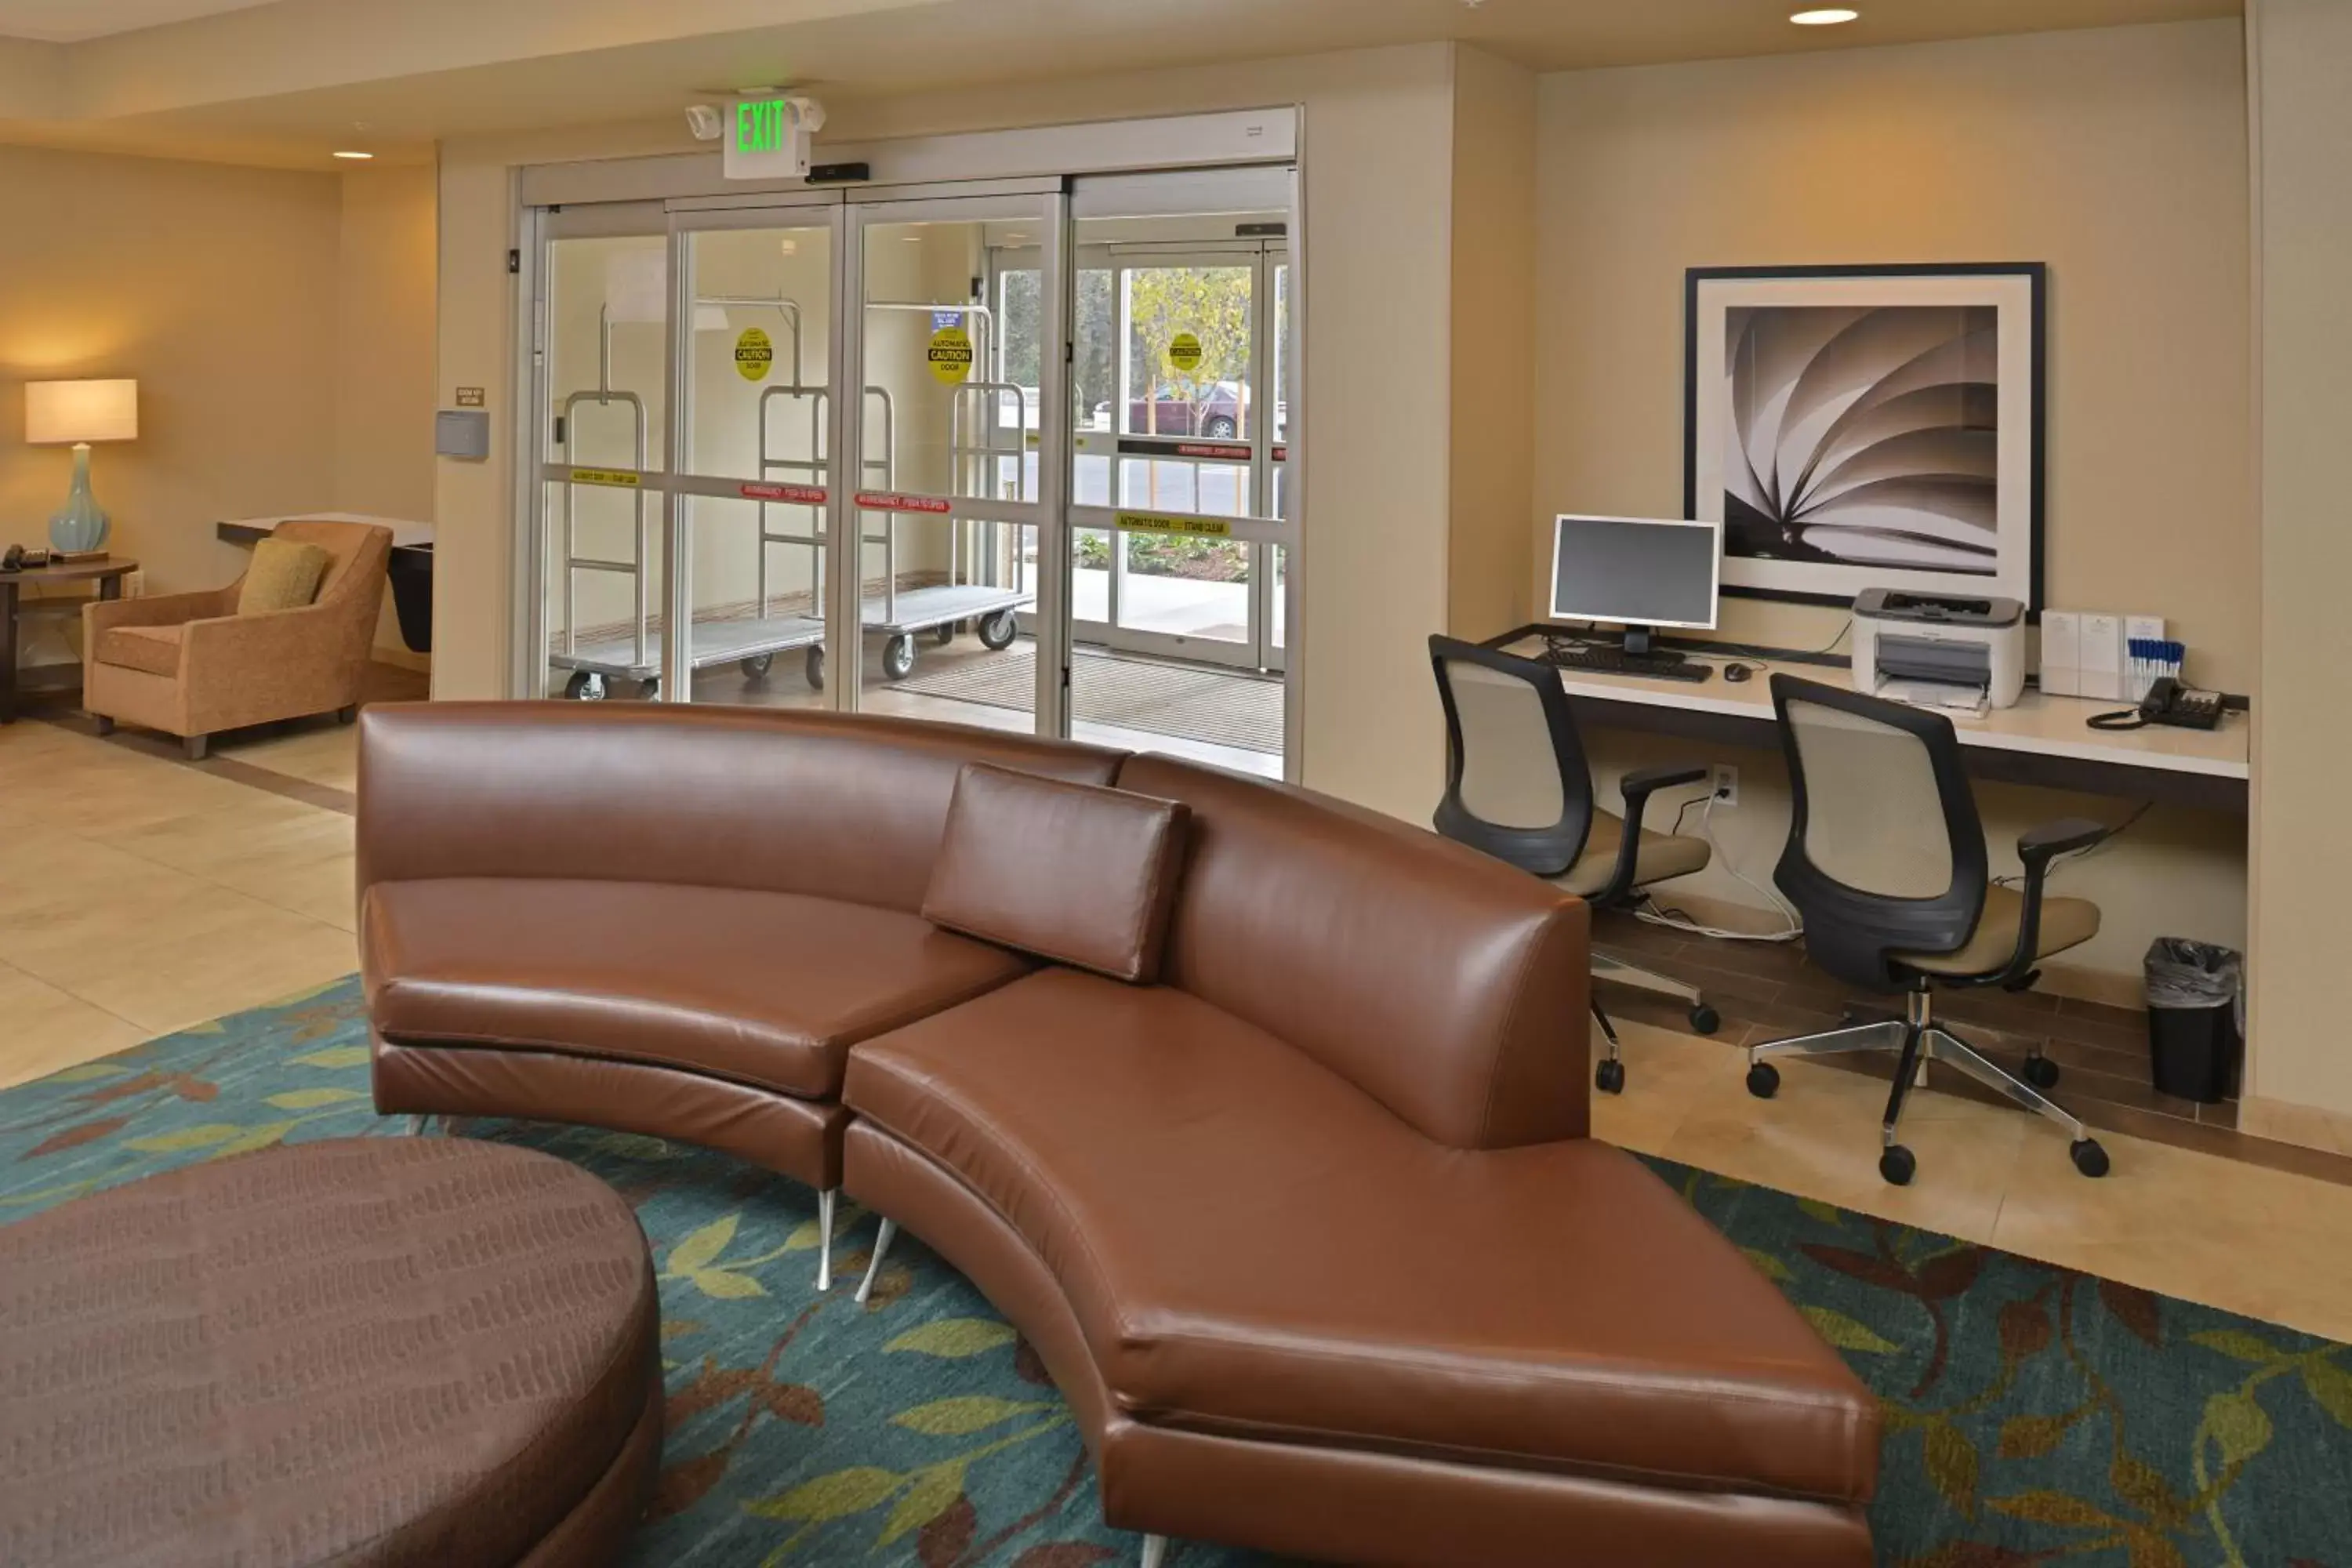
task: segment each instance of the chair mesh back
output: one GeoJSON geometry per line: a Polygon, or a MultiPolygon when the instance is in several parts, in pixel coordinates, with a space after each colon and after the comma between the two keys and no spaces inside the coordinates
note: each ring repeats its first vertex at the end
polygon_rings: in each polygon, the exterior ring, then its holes
{"type": "Polygon", "coordinates": [[[1461,659],[1444,660],[1461,724],[1463,750],[1460,796],[1464,807],[1483,823],[1506,828],[1549,829],[1559,823],[1566,811],[1559,765],[1538,693],[1526,680],[1461,659]]]}
{"type": "Polygon", "coordinates": [[[1913,733],[1856,714],[1791,698],[1786,709],[1809,803],[1801,847],[1806,859],[1825,877],[1858,891],[1891,898],[1930,899],[1945,894],[1954,884],[1955,862],[1942,798],[1927,745],[1913,733]]]}

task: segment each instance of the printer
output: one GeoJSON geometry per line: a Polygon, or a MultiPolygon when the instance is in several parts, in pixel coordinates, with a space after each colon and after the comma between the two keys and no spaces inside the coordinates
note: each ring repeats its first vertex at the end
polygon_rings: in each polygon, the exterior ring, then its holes
{"type": "Polygon", "coordinates": [[[1853,605],[1853,678],[1856,690],[1925,706],[1975,710],[2014,706],[2022,694],[2025,673],[2024,606],[2013,599],[1942,595],[1874,587],[1859,595],[1853,605]]]}

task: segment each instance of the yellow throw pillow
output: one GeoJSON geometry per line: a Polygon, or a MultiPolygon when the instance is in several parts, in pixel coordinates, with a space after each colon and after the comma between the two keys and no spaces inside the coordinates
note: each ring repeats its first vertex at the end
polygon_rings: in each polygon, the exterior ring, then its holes
{"type": "Polygon", "coordinates": [[[244,579],[237,611],[240,616],[275,613],[307,606],[314,601],[333,558],[328,551],[314,543],[271,539],[257,543],[250,567],[244,579]]]}

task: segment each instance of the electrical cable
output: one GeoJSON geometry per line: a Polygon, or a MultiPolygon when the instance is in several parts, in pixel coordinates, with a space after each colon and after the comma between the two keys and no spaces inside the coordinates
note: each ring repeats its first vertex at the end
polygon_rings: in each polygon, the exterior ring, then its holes
{"type": "MultiPolygon", "coordinates": [[[[1755,881],[1740,870],[1714,835],[1711,815],[1718,797],[1711,792],[1704,797],[1699,831],[1716,858],[1735,879],[1761,895],[1788,923],[1786,930],[1776,932],[1740,931],[1707,926],[1677,910],[1658,904],[1654,898],[1644,894],[1645,907],[1637,907],[1633,913],[1646,923],[1717,940],[1787,943],[1800,939],[1804,932],[1801,916],[1777,891],[1755,881]]],[[[1699,801],[1685,802],[1683,811],[1699,801]]]]}

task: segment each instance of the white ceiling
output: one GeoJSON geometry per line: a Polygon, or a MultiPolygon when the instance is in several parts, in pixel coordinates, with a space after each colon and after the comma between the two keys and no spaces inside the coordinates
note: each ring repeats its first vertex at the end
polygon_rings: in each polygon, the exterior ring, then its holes
{"type": "Polygon", "coordinates": [[[257,6],[271,0],[0,0],[0,37],[50,42],[75,42],[257,6]]]}

